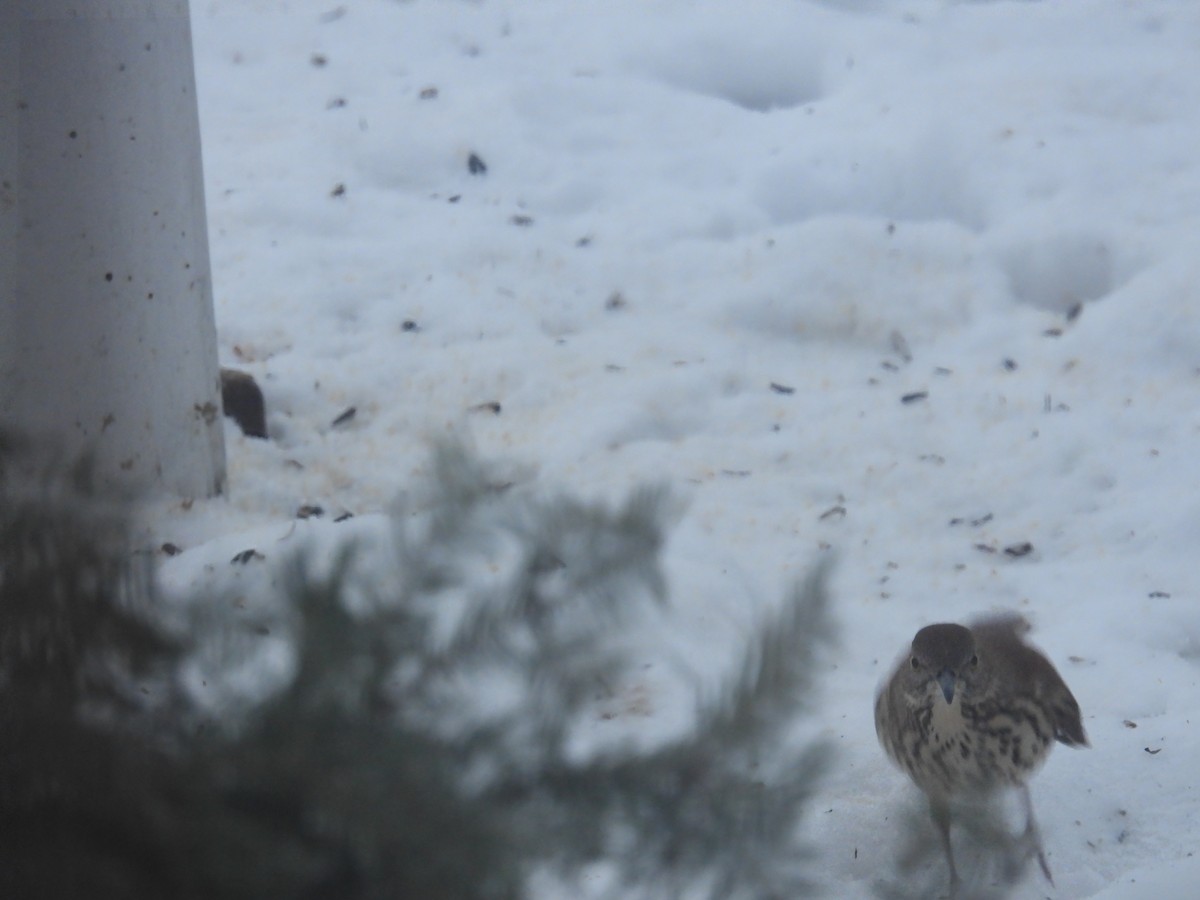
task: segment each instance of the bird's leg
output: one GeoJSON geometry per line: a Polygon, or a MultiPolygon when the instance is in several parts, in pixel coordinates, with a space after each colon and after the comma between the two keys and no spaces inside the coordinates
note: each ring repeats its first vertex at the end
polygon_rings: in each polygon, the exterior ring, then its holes
{"type": "Polygon", "coordinates": [[[1028,786],[1023,784],[1020,787],[1020,793],[1026,816],[1026,827],[1022,838],[1036,853],[1039,864],[1048,882],[1054,887],[1053,878],[1041,843],[1040,832],[1035,818],[1031,796],[1028,786]]]}
{"type": "Polygon", "coordinates": [[[938,831],[942,846],[947,860],[950,877],[950,888],[949,897],[953,900],[958,897],[960,883],[953,855],[950,837],[950,829],[951,819],[950,810],[947,804],[931,801],[931,814],[938,831]]]}

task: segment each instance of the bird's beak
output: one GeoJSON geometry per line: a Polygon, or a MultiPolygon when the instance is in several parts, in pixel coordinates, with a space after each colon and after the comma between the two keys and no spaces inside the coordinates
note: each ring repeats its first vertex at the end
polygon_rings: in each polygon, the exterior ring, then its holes
{"type": "Polygon", "coordinates": [[[936,679],[948,704],[952,704],[955,690],[956,680],[956,673],[949,669],[944,669],[938,674],[936,679]]]}

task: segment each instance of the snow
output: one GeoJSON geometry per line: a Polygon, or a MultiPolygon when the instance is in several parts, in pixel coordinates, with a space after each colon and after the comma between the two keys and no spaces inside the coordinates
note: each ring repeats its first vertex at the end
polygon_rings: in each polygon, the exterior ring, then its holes
{"type": "MultiPolygon", "coordinates": [[[[1200,745],[1200,587],[1193,554],[1200,543],[1200,255],[1200,5],[1188,0],[1039,2],[607,0],[603,2],[192,0],[221,362],[252,373],[265,392],[271,442],[246,439],[228,424],[229,496],[151,509],[154,534],[185,549],[162,566],[169,588],[238,580],[251,605],[291,548],[385,535],[391,500],[423,477],[432,439],[463,433],[483,456],[511,466],[520,485],[615,502],[639,484],[667,482],[685,506],[665,555],[673,592],[673,645],[704,688],[725,675],[737,642],[827,546],[839,554],[832,587],[841,643],[820,682],[819,723],[837,753],[808,821],[822,880],[836,897],[867,897],[892,868],[917,796],[876,745],[873,691],[918,626],[998,608],[1021,609],[1080,701],[1093,748],[1056,751],[1032,786],[1056,888],[1028,876],[1017,897],[1187,897],[1198,880],[1200,745]],[[248,546],[267,556],[255,565],[229,565],[248,546]],[[295,521],[302,504],[321,505],[325,518],[295,521]]],[[[686,723],[687,694],[651,672],[593,726],[596,742],[627,732],[649,741],[686,723]]]]}

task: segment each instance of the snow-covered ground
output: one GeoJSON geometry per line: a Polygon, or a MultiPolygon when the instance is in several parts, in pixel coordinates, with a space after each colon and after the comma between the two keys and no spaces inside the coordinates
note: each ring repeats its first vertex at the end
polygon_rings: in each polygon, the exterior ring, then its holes
{"type": "MultiPolygon", "coordinates": [[[[831,896],[864,898],[892,867],[915,790],[887,763],[873,735],[873,691],[918,626],[1001,607],[1021,609],[1082,704],[1092,749],[1055,751],[1033,789],[1057,888],[1029,876],[1018,897],[1192,897],[1200,876],[1200,575],[1200,5],[1193,0],[1076,0],[1072,2],[559,0],[192,0],[221,362],[253,373],[266,392],[270,443],[227,432],[231,486],[226,499],[155,510],[156,531],[185,550],[164,564],[164,581],[183,586],[204,568],[243,577],[228,559],[254,545],[268,571],[291,545],[383,531],[391,498],[423,475],[431,438],[465,432],[485,458],[506,461],[527,486],[614,501],[641,483],[666,481],[687,506],[667,551],[677,629],[703,683],[715,681],[753,621],[829,545],[840,555],[832,586],[841,644],[821,684],[820,721],[837,754],[808,821],[831,896]],[[306,503],[326,515],[297,522],[306,503]]],[[[679,691],[649,675],[595,730],[624,729],[650,740],[682,722],[679,691]]]]}

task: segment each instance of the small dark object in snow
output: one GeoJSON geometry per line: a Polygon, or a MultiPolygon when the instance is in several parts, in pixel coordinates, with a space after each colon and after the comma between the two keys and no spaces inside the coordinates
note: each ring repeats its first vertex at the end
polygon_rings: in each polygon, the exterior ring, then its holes
{"type": "Polygon", "coordinates": [[[1015,371],[1018,367],[1017,362],[1011,358],[1005,358],[1002,362],[1003,368],[1007,371],[1015,371]]]}
{"type": "Polygon", "coordinates": [[[1067,310],[1066,317],[1066,322],[1074,322],[1080,315],[1083,308],[1083,302],[1076,302],[1067,310]]]}
{"type": "Polygon", "coordinates": [[[327,103],[326,109],[337,109],[346,107],[348,101],[343,97],[335,97],[327,103]]]}
{"type": "Polygon", "coordinates": [[[353,518],[353,513],[347,511],[343,513],[337,517],[333,520],[334,523],[338,523],[343,522],[349,519],[353,518]]]}
{"type": "Polygon", "coordinates": [[[1152,749],[1148,747],[1143,748],[1147,753],[1151,755],[1155,755],[1161,752],[1163,748],[1152,749]]]}
{"type": "Polygon", "coordinates": [[[948,376],[953,374],[953,370],[949,368],[941,366],[936,366],[933,371],[934,374],[940,376],[948,376]]]}
{"type": "Polygon", "coordinates": [[[1043,336],[1056,338],[1062,336],[1063,330],[1057,327],[1054,327],[1047,329],[1042,332],[1043,336]]]}
{"type": "Polygon", "coordinates": [[[328,62],[328,58],[324,54],[318,53],[313,53],[310,59],[312,66],[320,68],[326,66],[328,62]]]}
{"type": "Polygon", "coordinates": [[[220,373],[222,404],[225,415],[233,419],[246,437],[266,439],[265,406],[262,392],[253,378],[247,373],[235,369],[221,368],[220,373]]]}
{"type": "Polygon", "coordinates": [[[1137,723],[1131,720],[1126,719],[1123,723],[1126,728],[1133,729],[1137,728],[1137,723]]]}
{"type": "Polygon", "coordinates": [[[957,526],[965,522],[973,528],[977,528],[983,526],[991,521],[991,516],[990,512],[984,512],[984,514],[978,518],[972,518],[972,520],[967,520],[961,516],[956,516],[949,521],[952,526],[957,526]]]}
{"type": "Polygon", "coordinates": [[[774,382],[769,383],[770,390],[776,393],[784,395],[791,395],[795,393],[795,388],[793,387],[774,382]]]}
{"type": "Polygon", "coordinates": [[[911,404],[925,399],[929,396],[927,391],[917,391],[915,392],[907,393],[901,397],[901,402],[904,404],[911,404]]]}
{"type": "Polygon", "coordinates": [[[330,192],[330,196],[336,198],[344,196],[347,190],[344,183],[337,183],[330,192]]]}
{"type": "Polygon", "coordinates": [[[581,237],[575,242],[575,246],[579,248],[585,248],[591,245],[593,239],[590,235],[581,237]]]}
{"type": "Polygon", "coordinates": [[[490,412],[496,415],[500,414],[502,410],[501,404],[495,401],[480,403],[468,408],[470,412],[490,412]]]}
{"type": "Polygon", "coordinates": [[[350,406],[341,413],[332,421],[331,426],[336,427],[346,424],[354,419],[357,411],[355,406],[350,406]]]}
{"type": "Polygon", "coordinates": [[[324,515],[324,511],[322,507],[318,505],[309,505],[308,504],[300,506],[295,516],[300,519],[306,519],[316,517],[320,517],[324,515]]]}
{"type": "Polygon", "coordinates": [[[1169,592],[1161,591],[1156,591],[1149,592],[1148,597],[1152,599],[1168,599],[1172,596],[1169,592]]]}
{"type": "Polygon", "coordinates": [[[1011,545],[1004,548],[1004,553],[1013,558],[1019,558],[1030,554],[1033,550],[1033,545],[1029,542],[1022,542],[1022,543],[1011,545]]]}
{"type": "Polygon", "coordinates": [[[605,309],[611,311],[619,310],[627,306],[627,302],[623,295],[620,291],[613,291],[605,301],[605,309]]]}
{"type": "Polygon", "coordinates": [[[534,220],[531,216],[523,214],[514,214],[510,219],[511,224],[521,227],[528,227],[533,224],[534,220]]]}
{"type": "Polygon", "coordinates": [[[419,327],[415,320],[407,319],[401,323],[401,330],[405,332],[415,332],[419,330],[419,327]]]}
{"type": "Polygon", "coordinates": [[[468,156],[468,169],[470,174],[475,175],[482,175],[487,173],[487,166],[480,156],[473,152],[468,156]]]}
{"type": "Polygon", "coordinates": [[[834,518],[844,518],[848,512],[843,505],[835,505],[820,514],[819,519],[821,521],[834,518]]]}
{"type": "Polygon", "coordinates": [[[182,552],[181,548],[171,542],[164,542],[160,548],[163,553],[168,556],[175,556],[182,552]]]}
{"type": "Polygon", "coordinates": [[[448,197],[447,202],[451,204],[456,204],[461,201],[462,194],[455,194],[448,197]]]}
{"type": "Polygon", "coordinates": [[[880,363],[882,369],[889,371],[895,372],[899,371],[899,367],[896,363],[889,361],[884,361],[880,363]]]}
{"type": "Polygon", "coordinates": [[[265,559],[265,556],[252,547],[235,555],[231,560],[231,564],[237,564],[244,565],[254,560],[260,560],[265,559]]]}
{"type": "Polygon", "coordinates": [[[436,99],[440,93],[436,86],[428,86],[422,89],[421,89],[418,95],[421,100],[429,100],[436,99]]]}
{"type": "Polygon", "coordinates": [[[996,553],[996,548],[986,544],[980,543],[975,543],[974,548],[982,552],[992,554],[996,553]]]}

